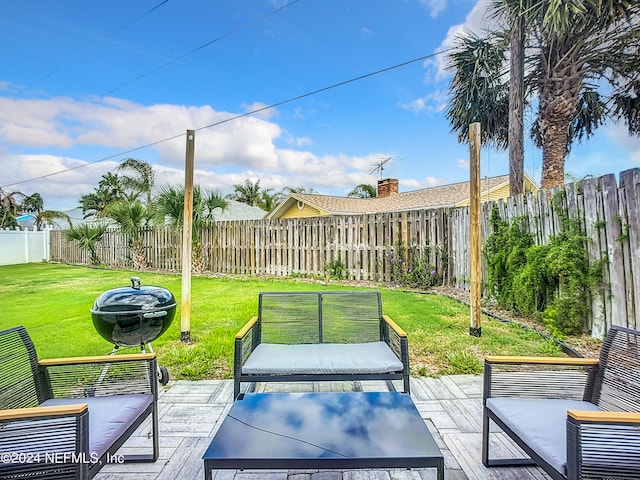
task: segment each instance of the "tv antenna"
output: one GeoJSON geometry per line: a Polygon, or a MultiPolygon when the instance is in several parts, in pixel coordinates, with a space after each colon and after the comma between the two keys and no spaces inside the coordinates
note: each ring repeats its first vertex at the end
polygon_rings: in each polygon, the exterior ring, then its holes
{"type": "Polygon", "coordinates": [[[380,173],[380,179],[382,179],[382,173],[384,169],[385,164],[386,164],[392,160],[392,157],[388,157],[384,158],[381,158],[376,162],[374,164],[371,168],[368,174],[372,174],[378,172],[380,173]]]}

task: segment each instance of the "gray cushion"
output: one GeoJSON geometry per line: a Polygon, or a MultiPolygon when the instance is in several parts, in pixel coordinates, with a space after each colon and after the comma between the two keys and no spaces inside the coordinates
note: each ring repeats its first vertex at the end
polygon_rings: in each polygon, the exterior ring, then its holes
{"type": "Polygon", "coordinates": [[[556,470],[566,475],[566,419],[568,410],[577,410],[600,411],[599,407],[589,402],[572,400],[552,399],[493,398],[489,398],[486,402],[486,407],[495,414],[519,437],[556,470]]]}
{"type": "Polygon", "coordinates": [[[299,344],[293,345],[271,344],[261,344],[256,347],[242,367],[242,374],[270,374],[281,375],[304,374],[354,374],[387,373],[402,371],[404,366],[385,342],[370,342],[353,344],[299,344]]]}
{"type": "Polygon", "coordinates": [[[89,412],[89,455],[101,457],[108,449],[135,421],[153,401],[153,396],[146,394],[130,394],[128,395],[121,395],[75,398],[59,398],[47,400],[40,405],[45,406],[54,406],[87,403],[89,412]]]}

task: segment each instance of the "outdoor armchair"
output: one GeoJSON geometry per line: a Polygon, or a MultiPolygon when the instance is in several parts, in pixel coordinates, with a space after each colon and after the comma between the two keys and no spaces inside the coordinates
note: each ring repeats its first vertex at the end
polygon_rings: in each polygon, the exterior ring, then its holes
{"type": "Polygon", "coordinates": [[[0,479],[25,478],[92,478],[105,464],[132,461],[155,461],[158,457],[157,370],[155,354],[114,355],[42,360],[38,361],[33,343],[23,326],[0,332],[0,455],[0,479]],[[123,456],[117,454],[118,450],[145,420],[151,416],[151,453],[145,455],[123,456]]]}
{"type": "Polygon", "coordinates": [[[486,357],[484,374],[482,460],[485,466],[538,465],[554,479],[596,479],[601,478],[640,479],[640,351],[638,343],[640,332],[613,325],[605,338],[599,360],[582,358],[486,357]],[[491,421],[496,425],[522,448],[529,458],[490,459],[489,454],[491,421]]]}

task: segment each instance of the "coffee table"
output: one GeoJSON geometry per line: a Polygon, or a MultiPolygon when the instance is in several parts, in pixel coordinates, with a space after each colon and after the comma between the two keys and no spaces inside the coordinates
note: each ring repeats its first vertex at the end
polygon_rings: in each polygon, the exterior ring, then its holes
{"type": "Polygon", "coordinates": [[[316,392],[312,393],[248,393],[240,400],[235,401],[212,440],[204,455],[205,480],[212,480],[212,470],[225,469],[343,469],[433,467],[437,469],[437,480],[444,480],[444,463],[443,456],[408,394],[397,392],[316,392]]]}

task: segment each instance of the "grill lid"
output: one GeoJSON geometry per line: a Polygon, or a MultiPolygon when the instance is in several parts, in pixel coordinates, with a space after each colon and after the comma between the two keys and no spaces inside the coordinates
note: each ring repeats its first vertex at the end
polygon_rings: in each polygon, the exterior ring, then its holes
{"type": "Polygon", "coordinates": [[[116,312],[121,313],[148,313],[161,310],[163,311],[176,306],[177,304],[175,297],[170,291],[164,288],[156,286],[142,286],[141,281],[139,277],[131,277],[131,286],[112,289],[104,292],[96,299],[90,312],[93,314],[104,314],[116,312]]]}

